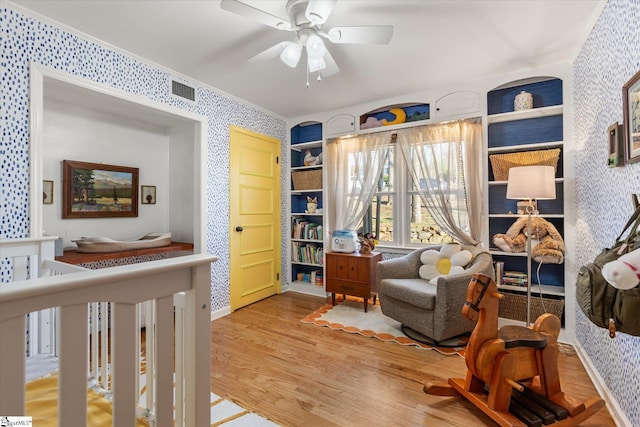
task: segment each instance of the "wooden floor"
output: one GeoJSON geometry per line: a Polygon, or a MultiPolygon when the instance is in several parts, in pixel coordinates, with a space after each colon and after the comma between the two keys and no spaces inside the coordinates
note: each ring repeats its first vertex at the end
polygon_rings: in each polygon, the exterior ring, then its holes
{"type": "MultiPolygon", "coordinates": [[[[433,379],[446,380],[450,377],[464,377],[466,370],[464,359],[458,356],[444,356],[434,351],[417,349],[303,323],[299,320],[326,302],[321,298],[288,292],[240,309],[225,317],[212,322],[212,391],[219,395],[284,426],[494,426],[492,420],[461,397],[437,397],[424,394],[422,384],[433,379]]],[[[558,357],[563,391],[582,401],[598,394],[576,355],[565,351],[558,357]]],[[[594,427],[616,425],[605,408],[581,425],[594,427]]]]}

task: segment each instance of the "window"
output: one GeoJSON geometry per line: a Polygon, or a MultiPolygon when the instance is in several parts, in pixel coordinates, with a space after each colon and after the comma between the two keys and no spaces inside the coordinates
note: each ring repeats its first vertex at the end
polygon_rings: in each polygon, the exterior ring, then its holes
{"type": "Polygon", "coordinates": [[[396,190],[395,175],[395,146],[390,146],[389,150],[383,166],[382,171],[378,179],[378,184],[371,205],[367,211],[358,227],[358,231],[362,233],[372,233],[382,244],[398,244],[394,238],[394,218],[397,216],[394,211],[396,190]]]}
{"type": "Polygon", "coordinates": [[[331,223],[361,232],[375,234],[381,245],[403,247],[418,246],[430,243],[446,243],[454,240],[471,245],[479,243],[482,230],[482,189],[481,185],[482,125],[479,117],[398,130],[395,136],[389,131],[347,138],[329,146],[330,165],[335,164],[335,173],[329,173],[329,190],[336,189],[330,196],[346,203],[336,203],[330,211],[331,223]]]}
{"type": "MultiPolygon", "coordinates": [[[[373,233],[377,238],[381,246],[416,246],[431,243],[441,243],[450,242],[454,239],[439,228],[424,206],[418,192],[413,188],[407,169],[399,155],[394,144],[390,149],[381,174],[378,179],[378,185],[370,207],[358,227],[358,233],[373,233]],[[397,189],[410,187],[409,191],[396,191],[397,189]]],[[[441,187],[444,191],[446,183],[442,183],[441,187]]]]}

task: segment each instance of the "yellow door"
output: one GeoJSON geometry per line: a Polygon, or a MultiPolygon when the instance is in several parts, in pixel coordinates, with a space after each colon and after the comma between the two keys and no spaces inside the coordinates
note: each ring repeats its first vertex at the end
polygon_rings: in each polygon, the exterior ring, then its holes
{"type": "Polygon", "coordinates": [[[230,183],[230,275],[231,310],[237,309],[280,292],[280,261],[281,257],[280,216],[281,201],[280,196],[280,141],[276,139],[231,125],[230,134],[230,164],[231,168],[230,183]]]}

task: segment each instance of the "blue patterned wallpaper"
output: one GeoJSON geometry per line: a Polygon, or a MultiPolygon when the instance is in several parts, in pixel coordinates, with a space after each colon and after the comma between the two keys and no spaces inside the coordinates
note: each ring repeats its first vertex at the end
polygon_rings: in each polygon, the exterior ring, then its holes
{"type": "MultiPolygon", "coordinates": [[[[173,76],[171,72],[143,62],[32,18],[9,8],[0,8],[0,39],[2,43],[0,61],[2,91],[0,115],[2,123],[2,139],[0,147],[0,201],[1,209],[0,238],[21,238],[29,236],[29,119],[28,115],[29,63],[33,62],[57,69],[133,94],[138,95],[208,117],[208,142],[207,179],[209,190],[207,197],[206,251],[219,257],[212,269],[212,310],[224,309],[230,305],[229,292],[228,218],[229,214],[229,126],[233,124],[282,140],[282,182],[289,182],[285,177],[288,166],[288,150],[286,146],[287,125],[285,121],[256,107],[205,87],[197,88],[197,104],[175,99],[169,95],[168,87],[173,76]]],[[[282,207],[283,229],[287,230],[286,207],[282,207]]],[[[286,259],[283,255],[282,271],[286,271],[286,259]]],[[[283,254],[287,254],[285,242],[283,238],[283,254]]]]}
{"type": "MultiPolygon", "coordinates": [[[[576,265],[580,266],[592,260],[603,248],[611,246],[632,212],[631,193],[640,193],[640,163],[614,168],[607,168],[608,148],[607,127],[615,122],[623,123],[622,104],[622,87],[640,68],[640,0],[609,0],[574,64],[574,99],[575,117],[574,128],[577,213],[576,233],[577,251],[576,265]]],[[[577,307],[576,322],[576,337],[632,425],[640,426],[640,338],[619,333],[615,339],[610,339],[606,331],[598,328],[587,320],[577,307]]]]}

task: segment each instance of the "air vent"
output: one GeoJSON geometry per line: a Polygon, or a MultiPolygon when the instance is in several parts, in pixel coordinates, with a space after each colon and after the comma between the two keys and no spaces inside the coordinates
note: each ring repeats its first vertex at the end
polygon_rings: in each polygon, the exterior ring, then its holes
{"type": "Polygon", "coordinates": [[[186,99],[190,101],[195,102],[195,88],[192,87],[174,80],[172,80],[172,89],[171,94],[186,99]]]}

